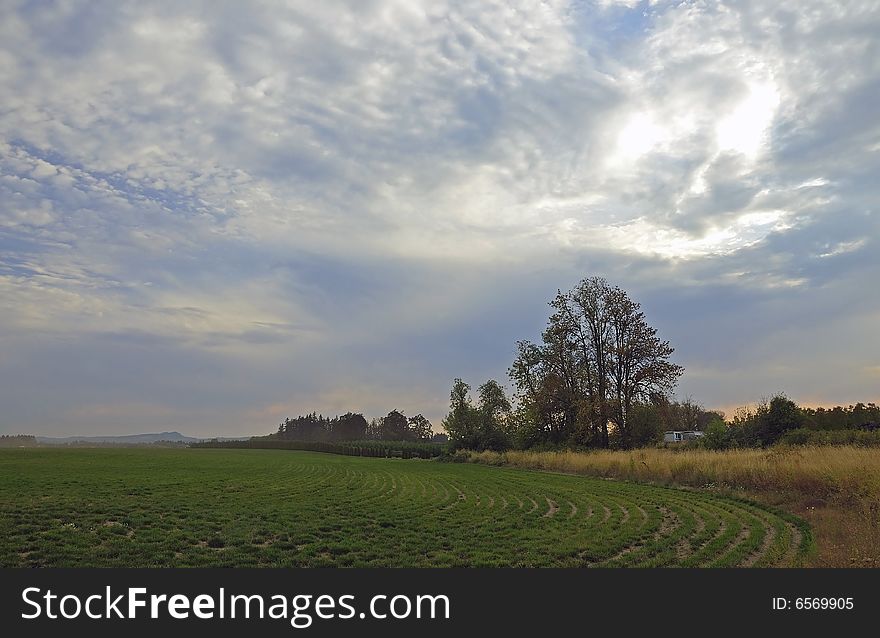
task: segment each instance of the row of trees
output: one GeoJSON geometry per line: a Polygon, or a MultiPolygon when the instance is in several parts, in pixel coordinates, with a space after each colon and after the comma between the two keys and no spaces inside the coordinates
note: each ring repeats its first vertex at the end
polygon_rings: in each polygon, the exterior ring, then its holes
{"type": "Polygon", "coordinates": [[[640,307],[626,292],[601,278],[586,278],[568,292],[560,291],[550,303],[552,310],[539,344],[520,340],[509,375],[515,391],[512,402],[506,397],[500,384],[491,379],[479,387],[477,404],[471,402],[468,384],[456,378],[450,396],[450,411],[443,423],[455,447],[478,449],[532,448],[536,446],[601,447],[631,448],[659,443],[665,430],[694,430],[706,433],[697,443],[712,448],[766,446],[782,440],[810,440],[810,431],[880,430],[880,407],[872,403],[830,408],[802,408],[781,394],[752,408],[740,410],[729,423],[720,412],[707,410],[690,400],[676,401],[670,397],[684,368],[669,361],[674,349],[648,323],[640,307]]]}
{"type": "Polygon", "coordinates": [[[801,407],[784,395],[780,394],[768,400],[762,400],[758,405],[740,409],[730,422],[716,421],[709,424],[705,430],[705,435],[699,442],[702,446],[714,449],[766,446],[781,442],[798,442],[823,441],[822,437],[811,437],[810,433],[851,431],[855,430],[876,431],[880,428],[880,407],[872,403],[859,403],[847,407],[839,406],[830,409],[801,407]]]}
{"type": "MultiPolygon", "coordinates": [[[[690,430],[703,432],[703,436],[692,441],[688,445],[718,450],[731,448],[764,447],[778,443],[799,444],[807,443],[822,444],[845,443],[865,445],[880,445],[880,407],[873,403],[827,408],[801,407],[781,393],[752,406],[739,409],[730,421],[726,421],[723,412],[708,410],[693,401],[660,401],[636,404],[631,408],[629,437],[623,439],[612,424],[609,434],[609,445],[615,448],[652,446],[663,442],[663,432],[671,430],[690,430]]],[[[478,403],[474,404],[470,397],[470,386],[456,378],[451,394],[451,411],[444,421],[454,447],[478,450],[490,449],[500,451],[510,448],[524,449],[554,445],[549,439],[539,440],[534,437],[534,425],[521,410],[513,409],[499,384],[493,379],[480,386],[478,403]]],[[[570,439],[562,444],[569,447],[579,447],[576,441],[570,439]]]]}
{"type": "MultiPolygon", "coordinates": [[[[598,277],[585,278],[568,292],[559,291],[549,305],[553,309],[539,343],[517,341],[517,354],[508,372],[515,392],[510,400],[497,380],[490,380],[478,387],[476,404],[470,397],[470,385],[456,378],[450,396],[450,412],[442,422],[454,447],[476,450],[566,446],[570,447],[629,448],[659,443],[665,430],[694,430],[706,432],[700,443],[709,447],[754,446],[771,445],[793,430],[845,430],[880,423],[880,408],[873,403],[827,409],[800,408],[782,394],[737,414],[729,424],[720,412],[708,410],[690,400],[674,401],[671,395],[684,369],[670,360],[674,350],[648,323],[640,306],[623,290],[598,277]]],[[[350,441],[367,439],[397,441],[424,441],[432,438],[431,423],[420,414],[410,418],[394,409],[387,416],[367,422],[362,414],[349,413],[329,419],[314,413],[285,421],[271,438],[304,441],[350,441]]]]}
{"type": "Polygon", "coordinates": [[[470,386],[458,377],[454,382],[450,397],[450,412],[442,423],[454,447],[478,450],[490,449],[499,451],[508,448],[514,435],[514,422],[511,412],[511,405],[502,388],[495,380],[489,380],[479,387],[479,404],[475,406],[470,398],[470,386]]]}
{"type": "Polygon", "coordinates": [[[429,441],[433,436],[432,425],[421,413],[409,418],[400,410],[393,410],[384,417],[376,418],[368,422],[363,414],[349,412],[343,415],[331,418],[315,413],[297,417],[293,419],[287,418],[279,425],[276,434],[270,435],[270,439],[294,441],[348,441],[371,440],[402,441],[429,441]]]}
{"type": "MultiPolygon", "coordinates": [[[[450,396],[451,409],[443,423],[455,448],[502,451],[509,448],[524,449],[539,447],[588,447],[573,437],[558,443],[547,436],[536,436],[537,429],[524,410],[512,407],[501,386],[494,380],[489,380],[478,388],[478,401],[474,403],[470,395],[471,387],[460,379],[455,379],[450,396]]],[[[663,432],[671,430],[706,430],[714,423],[724,424],[724,413],[703,408],[704,407],[688,399],[683,401],[659,400],[654,403],[637,403],[631,407],[629,436],[624,440],[612,422],[609,431],[609,446],[614,448],[656,445],[663,440],[663,432]]]]}
{"type": "Polygon", "coordinates": [[[826,431],[835,430],[858,429],[871,424],[880,424],[880,406],[873,403],[859,403],[853,405],[845,406],[838,406],[831,408],[800,408],[804,416],[804,427],[808,429],[826,431]]]}
{"type": "Polygon", "coordinates": [[[349,412],[341,416],[337,416],[332,419],[314,412],[307,415],[299,416],[293,419],[287,418],[279,424],[277,432],[273,438],[281,440],[316,441],[333,441],[352,440],[364,438],[368,423],[363,415],[349,412]]]}
{"type": "Polygon", "coordinates": [[[36,446],[37,442],[35,436],[31,435],[4,435],[0,435],[0,447],[29,447],[36,446]]]}
{"type": "Polygon", "coordinates": [[[497,383],[492,380],[480,387],[480,401],[477,407],[469,406],[464,397],[466,384],[457,379],[451,395],[451,411],[444,424],[456,445],[494,449],[515,443],[525,448],[540,444],[610,447],[614,442],[624,448],[640,443],[639,429],[650,410],[659,411],[670,404],[668,399],[684,368],[669,361],[674,349],[648,323],[639,305],[622,290],[601,278],[586,278],[568,292],[560,291],[550,305],[553,310],[539,344],[524,340],[517,343],[517,355],[508,373],[515,389],[515,411],[497,383]]]}

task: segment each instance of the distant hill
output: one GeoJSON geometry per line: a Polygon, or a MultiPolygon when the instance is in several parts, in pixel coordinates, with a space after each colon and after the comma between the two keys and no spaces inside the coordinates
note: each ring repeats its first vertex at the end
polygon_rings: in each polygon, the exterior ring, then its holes
{"type": "Polygon", "coordinates": [[[147,444],[165,441],[179,443],[192,443],[207,440],[245,440],[251,437],[221,437],[199,438],[189,437],[175,431],[173,432],[149,433],[129,435],[109,436],[82,436],[60,437],[48,437],[36,436],[37,443],[63,445],[77,442],[90,443],[119,444],[147,444]]]}

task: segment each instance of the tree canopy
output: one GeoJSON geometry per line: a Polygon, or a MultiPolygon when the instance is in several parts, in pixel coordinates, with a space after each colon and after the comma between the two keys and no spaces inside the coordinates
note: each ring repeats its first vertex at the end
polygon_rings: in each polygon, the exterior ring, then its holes
{"type": "Polygon", "coordinates": [[[288,418],[280,424],[273,438],[284,440],[309,441],[353,441],[367,439],[402,441],[421,441],[430,440],[433,435],[431,423],[421,414],[408,418],[400,411],[392,410],[387,416],[368,422],[362,414],[349,412],[341,416],[330,418],[314,413],[292,419],[288,418]]]}
{"type": "Polygon", "coordinates": [[[553,310],[539,345],[525,340],[517,343],[517,354],[509,373],[515,387],[521,415],[531,426],[533,436],[554,443],[568,441],[608,448],[612,429],[624,448],[633,443],[633,410],[638,404],[663,402],[671,393],[684,369],[669,360],[674,350],[670,344],[658,337],[657,330],[649,325],[639,304],[631,299],[625,291],[601,278],[593,277],[583,280],[569,292],[560,291],[550,305],[553,310]]]}

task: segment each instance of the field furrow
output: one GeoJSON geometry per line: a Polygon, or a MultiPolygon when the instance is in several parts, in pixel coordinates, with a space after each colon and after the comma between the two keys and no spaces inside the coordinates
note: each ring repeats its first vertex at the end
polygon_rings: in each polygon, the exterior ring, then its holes
{"type": "Polygon", "coordinates": [[[810,542],[802,522],[759,505],[707,492],[479,465],[408,459],[365,458],[296,451],[244,450],[33,449],[0,451],[0,566],[557,566],[561,567],[686,566],[785,566],[801,564],[810,542]]]}

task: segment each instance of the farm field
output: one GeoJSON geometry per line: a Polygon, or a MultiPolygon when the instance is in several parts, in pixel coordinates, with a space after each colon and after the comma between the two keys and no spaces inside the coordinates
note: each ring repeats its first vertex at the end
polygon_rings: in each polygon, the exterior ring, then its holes
{"type": "Polygon", "coordinates": [[[875,448],[851,446],[778,446],[766,449],[739,449],[719,451],[692,449],[679,450],[650,448],[627,451],[553,452],[513,451],[502,454],[487,452],[465,454],[471,462],[669,485],[691,486],[754,500],[788,512],[806,521],[812,530],[816,550],[808,564],[817,567],[880,567],[880,452],[875,448]]]}
{"type": "Polygon", "coordinates": [[[295,451],[199,449],[0,449],[0,566],[339,566],[443,567],[448,566],[785,566],[801,564],[812,545],[809,528],[797,518],[757,504],[707,492],[472,464],[414,460],[364,458],[295,451]]]}

